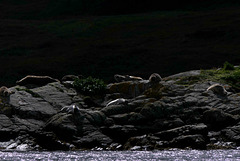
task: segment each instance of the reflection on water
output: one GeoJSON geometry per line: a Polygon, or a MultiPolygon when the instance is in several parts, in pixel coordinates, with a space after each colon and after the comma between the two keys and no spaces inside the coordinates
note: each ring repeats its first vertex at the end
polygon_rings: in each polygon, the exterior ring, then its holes
{"type": "Polygon", "coordinates": [[[210,150],[206,151],[192,150],[169,150],[167,151],[84,151],[62,152],[6,152],[0,152],[0,156],[1,160],[12,160],[16,161],[21,160],[59,160],[83,160],[98,161],[124,160],[130,161],[143,160],[149,161],[162,160],[200,160],[236,160],[240,160],[240,150],[210,150]]]}

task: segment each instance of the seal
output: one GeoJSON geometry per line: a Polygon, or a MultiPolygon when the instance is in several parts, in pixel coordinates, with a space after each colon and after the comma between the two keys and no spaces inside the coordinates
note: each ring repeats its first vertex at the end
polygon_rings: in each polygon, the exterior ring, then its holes
{"type": "Polygon", "coordinates": [[[6,86],[2,86],[0,89],[0,96],[6,97],[10,96],[13,92],[9,90],[6,86]]]}
{"type": "Polygon", "coordinates": [[[67,81],[73,81],[77,79],[80,79],[85,78],[81,75],[77,75],[79,76],[73,75],[65,75],[61,80],[62,82],[67,81]]]}
{"type": "Polygon", "coordinates": [[[74,114],[78,113],[80,110],[78,106],[74,105],[69,105],[71,106],[66,106],[61,109],[60,112],[62,112],[74,114]]]}
{"type": "Polygon", "coordinates": [[[24,85],[22,86],[30,84],[39,85],[45,85],[49,83],[55,82],[59,82],[59,80],[52,78],[48,76],[41,76],[29,75],[16,82],[17,85],[24,85]]]}
{"type": "Polygon", "coordinates": [[[149,78],[149,82],[153,83],[157,83],[161,81],[162,80],[161,76],[157,73],[152,73],[154,74],[151,74],[149,78]]]}
{"type": "Polygon", "coordinates": [[[114,74],[114,78],[117,82],[132,81],[140,81],[144,80],[140,77],[126,75],[122,75],[116,74],[115,76],[114,74]]]}
{"type": "Polygon", "coordinates": [[[65,75],[61,80],[62,82],[67,81],[75,81],[73,80],[78,79],[78,76],[74,75],[65,75]]]}
{"type": "Polygon", "coordinates": [[[116,105],[125,104],[127,103],[127,100],[123,98],[120,98],[116,99],[112,101],[111,101],[105,106],[107,107],[112,105],[116,105]]]}
{"type": "Polygon", "coordinates": [[[223,86],[219,84],[214,84],[210,86],[207,90],[208,91],[206,92],[211,91],[215,94],[220,95],[227,95],[227,93],[228,93],[224,87],[225,86],[223,86]]]}

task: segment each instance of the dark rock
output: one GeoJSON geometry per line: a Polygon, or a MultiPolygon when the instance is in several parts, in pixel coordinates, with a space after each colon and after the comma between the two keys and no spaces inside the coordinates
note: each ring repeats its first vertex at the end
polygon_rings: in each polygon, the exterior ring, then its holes
{"type": "Polygon", "coordinates": [[[107,127],[112,126],[114,125],[114,120],[111,118],[106,118],[104,122],[104,125],[109,126],[107,127]]]}
{"type": "Polygon", "coordinates": [[[226,113],[221,110],[217,109],[210,109],[212,110],[205,111],[203,114],[203,118],[204,122],[208,125],[210,129],[214,129],[218,130],[230,125],[235,125],[233,124],[237,123],[237,118],[230,114],[226,113]]]}
{"type": "Polygon", "coordinates": [[[189,71],[180,73],[173,75],[172,75],[168,77],[164,78],[165,80],[170,79],[174,79],[178,78],[183,77],[195,76],[200,75],[201,71],[199,70],[192,70],[194,71],[189,71]]]}
{"type": "Polygon", "coordinates": [[[172,106],[173,107],[169,106],[166,106],[166,104],[160,101],[157,101],[153,103],[150,103],[146,105],[141,109],[140,113],[148,119],[153,120],[151,119],[161,118],[165,118],[169,116],[171,113],[172,115],[173,110],[177,110],[172,108],[174,107],[172,106]]]}
{"type": "Polygon", "coordinates": [[[3,114],[9,117],[12,117],[10,116],[14,115],[14,111],[13,107],[9,105],[3,105],[5,104],[1,105],[0,106],[0,114],[3,114]]]}
{"type": "Polygon", "coordinates": [[[240,108],[236,108],[232,110],[229,112],[229,113],[233,115],[240,115],[240,108]]]}
{"type": "Polygon", "coordinates": [[[116,124],[120,124],[123,125],[128,123],[129,115],[130,114],[124,113],[126,114],[123,114],[113,115],[109,117],[112,118],[116,124]]]}
{"type": "Polygon", "coordinates": [[[180,114],[180,118],[187,124],[190,124],[199,123],[203,122],[202,117],[203,113],[206,111],[211,109],[212,108],[207,106],[199,107],[195,107],[195,106],[190,108],[184,109],[184,110],[182,114],[180,114]]]}
{"type": "Polygon", "coordinates": [[[32,119],[24,119],[20,118],[17,116],[13,116],[12,120],[14,121],[14,125],[15,125],[19,128],[15,128],[15,130],[17,130],[21,132],[25,131],[23,132],[27,133],[25,132],[31,132],[39,129],[43,127],[45,123],[44,122],[44,121],[32,119]]]}
{"type": "Polygon", "coordinates": [[[168,126],[168,128],[175,128],[183,126],[185,123],[179,118],[177,118],[171,121],[169,121],[168,126]]]}
{"type": "Polygon", "coordinates": [[[13,105],[13,109],[17,115],[21,116],[21,118],[37,119],[42,120],[46,120],[57,113],[57,110],[47,102],[43,99],[40,97],[33,97],[32,94],[29,93],[25,91],[18,91],[11,95],[10,96],[9,103],[12,107],[13,105]]]}
{"type": "Polygon", "coordinates": [[[100,111],[103,112],[106,116],[110,116],[113,115],[126,113],[131,112],[131,110],[128,106],[124,105],[115,105],[111,106],[105,107],[100,111]]]}
{"type": "Polygon", "coordinates": [[[36,131],[31,135],[34,136],[35,140],[38,145],[42,147],[42,149],[53,150],[71,150],[71,146],[68,144],[59,140],[53,132],[47,132],[39,130],[37,131],[36,131]]]}
{"type": "Polygon", "coordinates": [[[226,128],[227,129],[222,130],[223,134],[225,135],[227,139],[236,143],[237,143],[238,147],[240,144],[240,122],[238,125],[226,128]]]}
{"type": "Polygon", "coordinates": [[[131,112],[128,116],[128,122],[129,124],[140,125],[145,123],[147,119],[146,118],[146,117],[139,113],[133,112],[131,112]]]}
{"type": "Polygon", "coordinates": [[[104,113],[100,111],[87,111],[85,114],[85,116],[92,124],[100,126],[104,124],[106,117],[104,113]]]}
{"type": "Polygon", "coordinates": [[[83,148],[92,149],[90,148],[99,147],[103,147],[105,148],[112,143],[112,139],[107,136],[103,134],[99,131],[95,131],[91,133],[88,133],[90,134],[84,136],[80,138],[76,141],[73,142],[77,145],[77,147],[82,149],[83,148]]]}
{"type": "Polygon", "coordinates": [[[128,106],[132,107],[130,108],[142,107],[149,103],[152,103],[156,101],[156,99],[154,98],[145,98],[146,96],[145,95],[141,95],[141,96],[142,97],[138,98],[133,99],[135,100],[129,101],[128,106]]]}
{"type": "Polygon", "coordinates": [[[102,105],[99,104],[90,97],[88,96],[87,96],[83,98],[84,103],[89,107],[98,107],[102,105]]]}
{"type": "Polygon", "coordinates": [[[142,135],[144,136],[138,136],[129,138],[125,144],[124,143],[123,149],[126,150],[153,150],[157,141],[161,140],[160,139],[156,137],[147,135],[142,135]]]}
{"type": "Polygon", "coordinates": [[[170,143],[171,148],[172,147],[179,148],[185,148],[189,147],[195,149],[206,149],[206,143],[208,143],[204,140],[206,139],[201,135],[198,134],[194,135],[185,135],[174,138],[170,143]]]}
{"type": "Polygon", "coordinates": [[[6,115],[0,114],[0,141],[7,141],[17,136],[19,132],[20,131],[16,130],[19,127],[15,125],[14,122],[11,121],[6,115]]]}
{"type": "Polygon", "coordinates": [[[54,107],[58,108],[60,111],[61,107],[63,107],[69,105],[70,105],[73,103],[71,99],[71,96],[69,96],[69,93],[76,95],[77,94],[76,91],[70,90],[63,86],[62,84],[58,83],[50,83],[52,84],[48,84],[48,85],[33,89],[30,89],[37,94],[47,102],[54,107]]]}
{"type": "Polygon", "coordinates": [[[187,125],[180,127],[164,131],[153,134],[158,137],[162,140],[167,140],[169,141],[176,137],[182,136],[185,135],[191,135],[200,134],[204,136],[207,136],[207,126],[203,124],[199,124],[195,125],[187,125]]]}
{"type": "Polygon", "coordinates": [[[78,130],[79,127],[76,126],[73,119],[73,115],[72,114],[60,113],[55,115],[45,124],[44,130],[48,131],[52,131],[53,132],[59,137],[65,140],[70,140],[74,137],[73,136],[77,134],[78,130]]]}
{"type": "Polygon", "coordinates": [[[138,133],[136,128],[132,125],[123,125],[125,126],[119,125],[115,125],[108,128],[104,128],[106,127],[101,128],[102,132],[111,138],[116,142],[123,143],[128,139],[133,136],[136,136],[138,133]]]}

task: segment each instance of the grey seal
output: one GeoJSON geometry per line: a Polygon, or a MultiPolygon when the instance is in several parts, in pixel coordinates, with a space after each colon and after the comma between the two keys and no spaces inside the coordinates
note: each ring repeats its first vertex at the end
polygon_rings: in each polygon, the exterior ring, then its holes
{"type": "Polygon", "coordinates": [[[207,90],[208,91],[206,92],[211,91],[215,94],[220,95],[227,95],[228,93],[224,87],[225,86],[223,86],[219,84],[214,84],[210,86],[207,90]]]}
{"type": "Polygon", "coordinates": [[[115,76],[114,74],[114,78],[117,82],[132,81],[140,81],[144,80],[140,77],[135,76],[123,75],[116,74],[115,76]]]}
{"type": "Polygon", "coordinates": [[[48,76],[41,76],[29,75],[16,82],[18,86],[19,85],[26,85],[30,84],[39,85],[45,85],[49,83],[55,82],[59,82],[59,80],[52,78],[48,76]]]}

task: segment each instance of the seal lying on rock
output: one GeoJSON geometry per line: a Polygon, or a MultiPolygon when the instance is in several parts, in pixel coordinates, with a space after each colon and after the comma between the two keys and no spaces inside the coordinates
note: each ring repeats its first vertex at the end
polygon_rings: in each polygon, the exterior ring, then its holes
{"type": "Polygon", "coordinates": [[[30,84],[39,85],[45,85],[49,83],[55,82],[59,82],[59,80],[52,78],[48,76],[39,76],[29,75],[16,82],[18,86],[19,85],[26,85],[30,84]]]}
{"type": "Polygon", "coordinates": [[[8,87],[2,86],[0,89],[0,96],[6,97],[10,96],[10,94],[14,93],[7,88],[8,87]]]}
{"type": "Polygon", "coordinates": [[[227,93],[228,93],[222,85],[218,84],[214,84],[210,86],[207,90],[207,92],[211,90],[211,92],[212,90],[214,94],[221,95],[227,95],[227,93]]]}
{"type": "Polygon", "coordinates": [[[107,107],[113,105],[126,104],[127,102],[127,100],[123,98],[119,98],[117,99],[116,99],[112,101],[111,101],[105,106],[107,107]]]}
{"type": "Polygon", "coordinates": [[[61,80],[62,82],[67,81],[74,81],[76,79],[80,79],[85,78],[81,75],[77,75],[79,76],[73,75],[65,75],[61,80]]]}
{"type": "Polygon", "coordinates": [[[151,74],[151,76],[149,78],[149,82],[156,83],[161,81],[162,80],[161,76],[157,73],[155,73],[151,74]]]}
{"type": "Polygon", "coordinates": [[[79,107],[75,105],[69,105],[71,106],[66,106],[62,108],[60,112],[71,113],[71,114],[75,114],[80,111],[79,107]]]}
{"type": "Polygon", "coordinates": [[[144,80],[140,77],[126,75],[122,75],[116,74],[115,76],[114,74],[114,78],[117,82],[130,81],[139,81],[144,80]]]}

